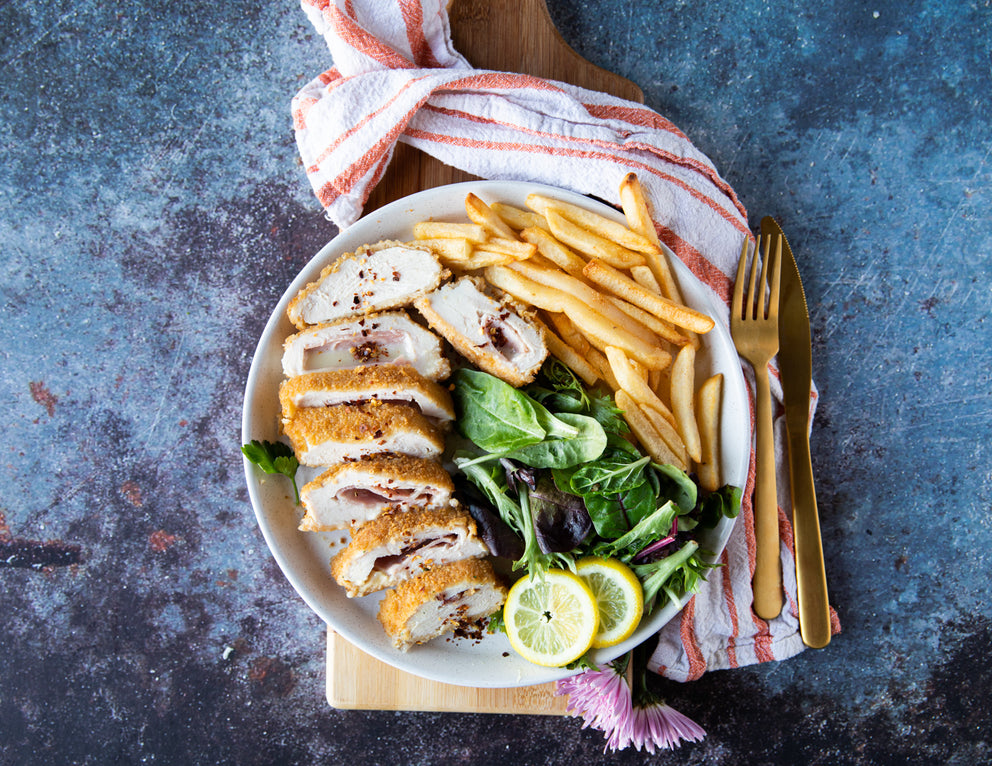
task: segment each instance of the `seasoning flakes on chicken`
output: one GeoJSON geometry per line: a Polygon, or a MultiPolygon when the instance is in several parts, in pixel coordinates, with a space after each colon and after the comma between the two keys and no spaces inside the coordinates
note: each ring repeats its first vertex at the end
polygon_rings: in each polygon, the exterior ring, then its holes
{"type": "Polygon", "coordinates": [[[387,510],[446,506],[450,503],[454,489],[453,481],[447,471],[435,461],[405,456],[383,455],[333,466],[301,489],[301,501],[306,513],[299,528],[304,531],[325,531],[360,527],[378,517],[387,510]]]}
{"type": "Polygon", "coordinates": [[[439,458],[444,448],[444,438],[440,431],[415,408],[409,405],[372,401],[359,404],[344,404],[327,407],[299,409],[283,427],[301,466],[329,466],[349,460],[357,460],[376,454],[391,453],[431,459],[439,458]]]}
{"type": "Polygon", "coordinates": [[[346,253],[321,271],[320,276],[301,290],[289,304],[287,311],[290,320],[299,329],[361,314],[409,305],[414,299],[435,289],[449,274],[430,249],[395,241],[385,241],[369,246],[362,246],[354,253],[346,253]]]}
{"type": "Polygon", "coordinates": [[[290,378],[282,382],[279,392],[283,421],[289,420],[301,408],[330,406],[372,400],[389,403],[406,403],[414,406],[433,423],[440,426],[450,424],[455,415],[451,394],[438,383],[426,379],[410,366],[378,365],[347,370],[316,372],[290,378]]]}
{"type": "Polygon", "coordinates": [[[464,510],[451,507],[438,507],[403,511],[390,511],[354,530],[351,543],[331,561],[331,571],[336,581],[346,590],[348,597],[358,597],[395,586],[435,566],[459,560],[488,555],[488,547],[477,537],[475,521],[464,510]]]}
{"type": "Polygon", "coordinates": [[[468,559],[433,568],[386,593],[380,604],[378,619],[398,650],[405,651],[417,644],[421,644],[455,629],[469,626],[495,613],[505,602],[507,591],[496,575],[490,562],[484,559],[468,559]]]}
{"type": "Polygon", "coordinates": [[[525,385],[534,379],[548,353],[541,331],[521,316],[509,300],[495,300],[485,292],[481,281],[471,277],[462,277],[417,300],[414,304],[434,331],[440,334],[464,357],[481,369],[494,375],[515,386],[525,385]]]}
{"type": "Polygon", "coordinates": [[[312,372],[355,369],[363,366],[396,365],[412,367],[425,378],[434,381],[442,380],[450,375],[450,364],[443,354],[441,341],[434,333],[415,322],[403,311],[376,314],[320,325],[290,336],[285,342],[282,363],[284,373],[288,378],[312,372]]]}

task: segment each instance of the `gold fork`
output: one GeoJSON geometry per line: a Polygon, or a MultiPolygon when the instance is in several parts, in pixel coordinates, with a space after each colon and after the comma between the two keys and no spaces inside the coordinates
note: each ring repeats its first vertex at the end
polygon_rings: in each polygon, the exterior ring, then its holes
{"type": "Polygon", "coordinates": [[[753,578],[754,610],[759,617],[770,620],[781,612],[783,600],[775,468],[775,461],[768,365],[779,349],[778,318],[782,245],[781,236],[770,235],[764,238],[764,256],[759,259],[763,238],[756,239],[749,278],[745,287],[745,273],[748,259],[749,239],[745,238],[738,267],[731,309],[731,333],[738,352],[754,368],[756,408],[756,481],[754,495],[754,509],[756,548],[756,564],[753,578]],[[758,280],[759,260],[761,264],[759,285],[758,280]]]}

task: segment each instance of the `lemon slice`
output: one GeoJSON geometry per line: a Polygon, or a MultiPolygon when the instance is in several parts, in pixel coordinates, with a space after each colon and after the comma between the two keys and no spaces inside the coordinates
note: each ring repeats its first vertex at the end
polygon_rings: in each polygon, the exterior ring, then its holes
{"type": "Polygon", "coordinates": [[[579,576],[588,585],[596,600],[599,614],[599,629],[592,643],[593,648],[611,647],[627,639],[637,627],[643,614],[643,591],[641,583],[631,569],[618,560],[595,557],[588,557],[576,562],[576,570],[579,576]]]}
{"type": "Polygon", "coordinates": [[[504,608],[504,620],[511,645],[522,657],[538,665],[552,667],[565,665],[577,659],[590,648],[598,628],[599,614],[593,594],[583,580],[570,572],[552,568],[546,572],[544,578],[524,576],[511,587],[504,608]]]}

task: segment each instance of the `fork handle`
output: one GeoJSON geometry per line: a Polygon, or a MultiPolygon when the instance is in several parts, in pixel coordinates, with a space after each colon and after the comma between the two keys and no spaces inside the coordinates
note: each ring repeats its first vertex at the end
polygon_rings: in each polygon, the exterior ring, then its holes
{"type": "Polygon", "coordinates": [[[755,569],[752,582],[754,612],[763,619],[770,619],[779,616],[783,602],[777,493],[776,489],[775,458],[771,403],[767,365],[754,365],[756,408],[756,482],[754,496],[754,515],[756,555],[755,569]]]}

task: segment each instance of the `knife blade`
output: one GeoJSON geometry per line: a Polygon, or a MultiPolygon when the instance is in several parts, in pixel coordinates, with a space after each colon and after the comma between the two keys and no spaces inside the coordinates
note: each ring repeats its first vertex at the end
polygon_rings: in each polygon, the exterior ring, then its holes
{"type": "Polygon", "coordinates": [[[782,237],[783,246],[779,314],[779,332],[780,346],[778,358],[786,418],[792,504],[800,631],[804,643],[811,648],[822,648],[830,642],[831,630],[826,578],[809,442],[809,420],[811,377],[811,339],[808,309],[800,275],[789,243],[778,223],[770,216],[761,220],[761,237],[775,234],[782,237]]]}

